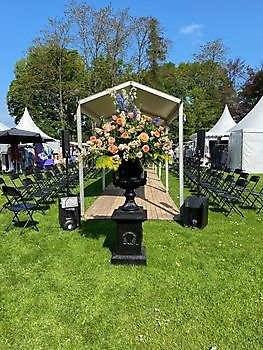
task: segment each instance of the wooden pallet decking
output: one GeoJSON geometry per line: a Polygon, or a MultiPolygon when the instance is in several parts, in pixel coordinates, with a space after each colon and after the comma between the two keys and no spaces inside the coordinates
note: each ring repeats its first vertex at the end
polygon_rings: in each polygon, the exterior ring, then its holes
{"type": "MultiPolygon", "coordinates": [[[[148,220],[173,220],[178,216],[179,212],[178,208],[172,200],[169,194],[166,193],[165,188],[153,170],[149,169],[147,172],[147,184],[144,186],[136,189],[136,203],[147,210],[147,216],[148,220]]],[[[114,186],[113,184],[110,184],[102,194],[98,197],[94,203],[86,212],[83,219],[85,220],[94,219],[110,219],[114,210],[124,203],[123,190],[114,186]]]]}

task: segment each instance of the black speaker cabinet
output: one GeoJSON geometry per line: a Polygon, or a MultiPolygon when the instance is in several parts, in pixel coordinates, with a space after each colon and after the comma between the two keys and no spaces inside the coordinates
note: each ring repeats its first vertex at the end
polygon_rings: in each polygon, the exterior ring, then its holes
{"type": "Polygon", "coordinates": [[[59,222],[61,227],[65,230],[72,230],[80,226],[81,221],[80,218],[80,204],[79,197],[75,196],[70,196],[68,197],[60,197],[59,200],[59,222]]]}
{"type": "Polygon", "coordinates": [[[193,195],[186,198],[183,209],[183,225],[189,227],[202,229],[203,228],[207,225],[208,221],[208,200],[206,197],[202,196],[193,195]]]}
{"type": "Polygon", "coordinates": [[[61,134],[62,150],[63,156],[65,159],[68,155],[69,157],[70,146],[70,142],[69,137],[70,139],[69,131],[67,130],[62,130],[61,134]]]}
{"type": "Polygon", "coordinates": [[[196,152],[196,156],[202,158],[204,157],[205,139],[205,131],[203,130],[199,130],[197,133],[197,137],[196,152]]]}

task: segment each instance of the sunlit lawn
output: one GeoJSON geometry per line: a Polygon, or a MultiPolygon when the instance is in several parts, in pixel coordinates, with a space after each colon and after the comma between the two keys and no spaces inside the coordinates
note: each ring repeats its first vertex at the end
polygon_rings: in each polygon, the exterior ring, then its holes
{"type": "MultiPolygon", "coordinates": [[[[39,232],[29,228],[21,236],[20,229],[12,225],[9,231],[0,234],[0,349],[176,349],[208,349],[214,345],[218,350],[229,349],[238,350],[263,349],[262,319],[263,311],[262,273],[263,249],[262,213],[257,215],[254,210],[246,210],[244,219],[233,213],[228,219],[221,213],[209,211],[209,225],[202,230],[188,229],[175,222],[148,221],[144,225],[144,240],[147,250],[147,267],[123,266],[110,265],[111,248],[114,241],[115,227],[111,221],[91,221],[83,223],[81,228],[73,231],[63,231],[58,225],[58,204],[56,201],[45,214],[36,213],[35,217],[38,222],[39,232]]],[[[86,206],[90,205],[100,192],[101,184],[97,178],[88,181],[86,191],[86,206]]],[[[171,195],[178,204],[178,179],[170,176],[171,195]]],[[[6,210],[0,214],[0,226],[3,231],[11,217],[6,210]]]]}

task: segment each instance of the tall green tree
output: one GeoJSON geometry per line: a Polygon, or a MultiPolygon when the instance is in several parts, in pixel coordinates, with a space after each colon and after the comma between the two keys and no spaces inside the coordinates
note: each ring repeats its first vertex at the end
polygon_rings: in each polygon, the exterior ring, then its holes
{"type": "Polygon", "coordinates": [[[12,82],[8,94],[8,108],[10,115],[14,116],[17,123],[22,115],[25,107],[27,106],[37,125],[47,133],[57,138],[56,131],[65,127],[74,130],[74,124],[73,120],[76,109],[77,98],[83,96],[82,84],[85,73],[84,65],[82,57],[74,50],[63,49],[63,63],[61,66],[61,53],[58,54],[57,46],[52,45],[41,45],[30,48],[27,57],[16,63],[15,78],[12,82]],[[61,115],[61,108],[63,108],[63,115],[61,115]]]}

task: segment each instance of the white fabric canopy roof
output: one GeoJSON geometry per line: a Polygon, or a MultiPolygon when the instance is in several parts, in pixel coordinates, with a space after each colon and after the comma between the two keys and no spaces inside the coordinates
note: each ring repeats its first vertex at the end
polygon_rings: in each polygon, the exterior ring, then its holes
{"type": "Polygon", "coordinates": [[[34,132],[39,133],[44,140],[53,140],[53,138],[44,133],[34,122],[31,117],[28,111],[27,106],[24,111],[24,113],[21,119],[17,125],[16,128],[19,129],[34,132]]]}
{"type": "MultiPolygon", "coordinates": [[[[0,144],[0,153],[7,153],[8,145],[4,144],[0,144]]],[[[9,127],[0,122],[0,131],[3,131],[9,129],[9,127]]]]}
{"type": "Polygon", "coordinates": [[[3,131],[9,129],[9,127],[0,122],[0,131],[3,131]]]}
{"type": "Polygon", "coordinates": [[[213,128],[211,128],[207,133],[206,131],[206,136],[210,137],[214,137],[227,136],[230,134],[229,129],[233,128],[236,124],[236,123],[233,119],[230,113],[227,105],[226,104],[223,112],[221,116],[213,128]]]}
{"type": "Polygon", "coordinates": [[[263,96],[262,96],[258,103],[254,106],[254,107],[237,125],[229,131],[234,132],[240,130],[263,132],[263,96]]]}
{"type": "Polygon", "coordinates": [[[251,111],[234,127],[230,130],[231,132],[229,140],[229,165],[232,169],[239,168],[250,173],[263,173],[263,156],[262,158],[263,150],[263,96],[251,111]]]}
{"type": "Polygon", "coordinates": [[[101,116],[105,117],[109,117],[115,112],[115,108],[110,92],[112,90],[119,92],[123,89],[134,87],[136,88],[136,106],[144,113],[153,116],[157,116],[161,118],[165,124],[170,124],[178,115],[178,107],[181,101],[180,99],[157,90],[133,81],[129,81],[124,83],[83,99],[79,101],[81,113],[90,116],[94,121],[99,121],[101,116]]]}

